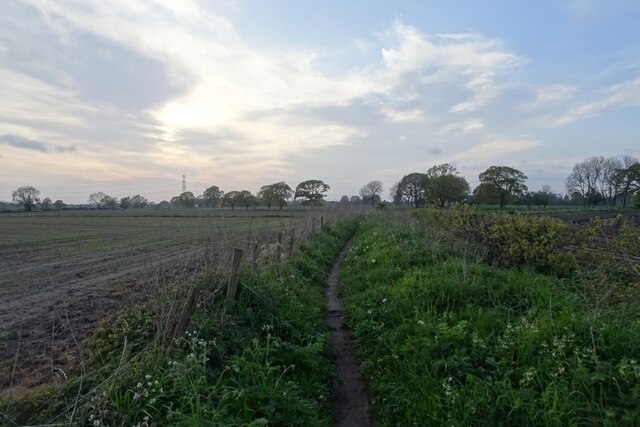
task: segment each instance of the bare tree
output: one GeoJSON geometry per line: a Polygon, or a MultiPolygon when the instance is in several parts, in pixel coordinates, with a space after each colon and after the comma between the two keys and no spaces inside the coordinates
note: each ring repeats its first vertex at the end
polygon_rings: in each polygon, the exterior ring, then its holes
{"type": "Polygon", "coordinates": [[[621,159],[614,157],[606,158],[602,156],[593,156],[578,163],[574,166],[566,181],[567,189],[570,194],[579,193],[583,198],[585,206],[594,206],[601,202],[612,206],[616,205],[619,196],[623,199],[623,204],[626,204],[629,193],[628,181],[625,170],[628,170],[637,160],[630,156],[626,156],[621,159]]]}
{"type": "Polygon", "coordinates": [[[368,183],[360,189],[360,195],[363,200],[371,199],[371,206],[373,207],[375,203],[376,197],[380,195],[383,190],[383,186],[382,182],[378,180],[375,180],[368,183]]]}
{"type": "Polygon", "coordinates": [[[24,186],[16,189],[12,194],[12,201],[17,204],[23,207],[26,212],[30,212],[36,204],[40,202],[38,195],[40,194],[40,191],[36,188],[32,186],[24,186]]]}
{"type": "Polygon", "coordinates": [[[599,186],[605,165],[606,159],[602,156],[594,156],[574,165],[571,173],[567,179],[567,189],[570,193],[579,192],[583,197],[585,205],[594,206],[600,201],[602,195],[599,191],[599,186]]]}
{"type": "Polygon", "coordinates": [[[603,162],[603,166],[599,184],[600,188],[600,191],[604,197],[606,203],[613,207],[616,203],[616,196],[618,193],[622,184],[618,172],[623,169],[623,163],[620,159],[613,157],[609,157],[603,162]]]}

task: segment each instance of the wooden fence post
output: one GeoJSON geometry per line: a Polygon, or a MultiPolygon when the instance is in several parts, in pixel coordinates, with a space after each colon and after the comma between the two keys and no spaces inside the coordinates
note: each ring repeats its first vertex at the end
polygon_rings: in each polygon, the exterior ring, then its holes
{"type": "Polygon", "coordinates": [[[320,223],[320,231],[322,231],[324,227],[324,218],[325,217],[321,216],[320,223]]]}
{"type": "Polygon", "coordinates": [[[252,268],[255,274],[258,270],[258,265],[257,261],[258,255],[258,249],[259,247],[257,243],[256,243],[253,248],[252,257],[252,268]]]}
{"type": "Polygon", "coordinates": [[[243,251],[241,248],[234,248],[234,251],[232,263],[232,270],[230,279],[229,284],[227,290],[227,299],[235,299],[237,291],[237,287],[240,267],[243,251]]]}
{"type": "Polygon", "coordinates": [[[291,230],[291,236],[289,246],[289,258],[291,258],[293,256],[294,244],[295,228],[292,227],[291,230]]]}
{"type": "Polygon", "coordinates": [[[282,244],[282,233],[281,230],[278,234],[276,252],[276,270],[278,270],[279,272],[281,262],[282,244]]]}
{"type": "Polygon", "coordinates": [[[315,234],[316,224],[316,219],[314,216],[312,219],[312,234],[315,234]]]}

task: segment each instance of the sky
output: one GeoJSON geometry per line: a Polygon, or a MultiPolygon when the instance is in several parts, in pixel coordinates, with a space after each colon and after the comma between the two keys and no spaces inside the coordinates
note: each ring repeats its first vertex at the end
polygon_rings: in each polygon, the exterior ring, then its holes
{"type": "Polygon", "coordinates": [[[255,193],[260,186],[284,180],[293,187],[305,179],[321,179],[331,186],[329,200],[356,194],[369,180],[383,181],[387,200],[389,188],[407,173],[424,172],[435,164],[452,163],[474,188],[480,172],[493,165],[513,166],[527,175],[530,191],[549,184],[554,192],[565,193],[564,182],[573,164],[591,156],[640,155],[640,2],[611,0],[471,1],[443,1],[145,0],[2,0],[0,18],[0,200],[9,200],[17,186],[33,185],[46,197],[84,204],[91,193],[101,191],[116,197],[140,194],[159,203],[181,193],[182,175],[186,175],[187,189],[197,195],[213,184],[226,191],[247,189],[255,193]]]}

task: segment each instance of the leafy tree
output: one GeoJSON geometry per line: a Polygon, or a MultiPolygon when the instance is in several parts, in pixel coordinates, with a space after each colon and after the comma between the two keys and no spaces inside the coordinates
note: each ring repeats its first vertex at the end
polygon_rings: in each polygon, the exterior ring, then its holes
{"type": "Polygon", "coordinates": [[[624,168],[622,161],[614,157],[606,158],[603,164],[603,169],[600,181],[599,182],[599,189],[605,199],[605,202],[611,206],[615,206],[618,193],[622,184],[621,178],[618,172],[624,168]]]}
{"type": "Polygon", "coordinates": [[[123,209],[128,209],[132,207],[132,204],[131,197],[122,197],[120,200],[120,207],[123,209]]]}
{"type": "Polygon", "coordinates": [[[12,201],[17,204],[23,207],[24,211],[28,212],[32,211],[33,207],[40,202],[38,195],[41,194],[39,190],[32,186],[24,186],[16,189],[12,194],[12,201]]]}
{"type": "Polygon", "coordinates": [[[444,208],[445,202],[449,203],[462,200],[466,198],[470,190],[469,184],[464,177],[458,176],[459,173],[453,165],[446,163],[431,167],[426,174],[428,181],[427,193],[429,198],[433,200],[438,200],[440,206],[444,208]]]}
{"type": "Polygon", "coordinates": [[[512,196],[521,196],[528,190],[525,184],[527,177],[520,170],[505,166],[491,166],[485,171],[479,174],[479,179],[481,183],[492,187],[498,193],[500,208],[502,209],[512,196]]]}
{"type": "Polygon", "coordinates": [[[178,196],[174,196],[171,200],[171,203],[175,206],[181,208],[195,208],[196,199],[193,193],[188,191],[182,193],[178,196]]]}
{"type": "Polygon", "coordinates": [[[302,203],[313,206],[320,204],[326,195],[326,193],[331,187],[321,180],[313,179],[311,180],[307,180],[299,183],[295,191],[295,199],[301,198],[306,200],[302,203]]]}
{"type": "Polygon", "coordinates": [[[230,206],[233,211],[237,202],[237,198],[236,195],[240,192],[236,191],[231,191],[226,193],[225,193],[222,200],[222,205],[225,206],[230,206]]]}
{"type": "Polygon", "coordinates": [[[101,201],[101,205],[107,209],[116,209],[118,205],[118,199],[114,197],[109,196],[105,196],[101,201]]]}
{"type": "Polygon", "coordinates": [[[145,208],[148,204],[149,206],[149,202],[147,198],[138,194],[136,195],[131,197],[131,204],[134,209],[140,209],[145,208]]]}
{"type": "Polygon", "coordinates": [[[404,176],[396,185],[396,193],[394,196],[394,200],[404,201],[414,207],[422,207],[427,205],[427,190],[428,178],[426,174],[415,172],[404,176]]]}
{"type": "Polygon", "coordinates": [[[54,209],[59,210],[63,209],[66,205],[63,201],[59,199],[60,200],[56,200],[53,204],[54,209]]]}
{"type": "Polygon", "coordinates": [[[363,200],[371,200],[371,205],[373,208],[377,196],[378,202],[380,199],[380,195],[383,190],[383,186],[382,182],[378,180],[375,180],[368,183],[360,189],[360,195],[363,200]]]}
{"type": "Polygon", "coordinates": [[[620,181],[620,186],[619,190],[623,205],[626,206],[631,198],[640,190],[640,164],[636,159],[636,163],[632,163],[629,158],[624,158],[625,167],[617,172],[619,183],[620,181]]]}
{"type": "Polygon", "coordinates": [[[500,199],[498,191],[492,185],[488,184],[479,184],[473,191],[472,197],[474,203],[479,204],[485,204],[492,205],[499,204],[500,199]]]}
{"type": "Polygon", "coordinates": [[[293,196],[293,191],[289,185],[284,182],[279,182],[273,184],[262,186],[258,192],[257,197],[262,200],[263,200],[270,210],[273,203],[277,203],[280,209],[287,205],[287,200],[293,196]]]}
{"type": "Polygon", "coordinates": [[[546,208],[550,203],[553,196],[550,186],[544,185],[541,191],[539,191],[532,193],[532,203],[540,208],[541,207],[546,208]]]}
{"type": "Polygon", "coordinates": [[[360,197],[356,195],[352,195],[350,199],[350,203],[353,205],[358,205],[362,204],[362,201],[360,197]]]}
{"type": "Polygon", "coordinates": [[[52,205],[52,201],[51,199],[47,197],[48,198],[43,199],[40,206],[44,210],[50,210],[52,205]]]}
{"type": "Polygon", "coordinates": [[[343,195],[341,198],[339,203],[343,205],[345,205],[349,204],[349,197],[347,195],[343,195]]]}
{"type": "Polygon", "coordinates": [[[224,191],[220,190],[218,186],[212,186],[208,188],[203,192],[203,197],[206,201],[209,207],[214,207],[220,202],[224,195],[224,191]]]}
{"type": "Polygon", "coordinates": [[[89,204],[92,205],[97,208],[101,208],[104,207],[103,202],[104,199],[109,196],[103,192],[98,192],[90,194],[88,201],[89,204]]]}
{"type": "Polygon", "coordinates": [[[234,195],[235,203],[246,208],[248,210],[249,207],[256,204],[257,200],[255,196],[251,192],[247,190],[240,190],[234,195]]]}

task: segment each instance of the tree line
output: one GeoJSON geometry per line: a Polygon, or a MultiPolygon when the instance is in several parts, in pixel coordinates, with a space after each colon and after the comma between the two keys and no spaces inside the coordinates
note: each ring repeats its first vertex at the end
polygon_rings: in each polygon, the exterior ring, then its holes
{"type": "MultiPolygon", "coordinates": [[[[390,188],[390,195],[394,204],[416,207],[443,206],[458,202],[498,205],[502,208],[510,203],[545,207],[551,204],[570,204],[591,207],[600,205],[615,206],[627,206],[635,196],[640,204],[640,162],[633,156],[613,157],[594,156],[577,163],[566,180],[567,193],[563,195],[552,192],[550,186],[544,185],[540,191],[530,192],[526,184],[527,176],[519,170],[508,166],[491,166],[478,175],[479,184],[472,192],[468,182],[452,164],[445,163],[432,166],[425,172],[413,172],[404,176],[390,188]]],[[[139,209],[147,207],[178,207],[182,208],[241,207],[246,209],[258,205],[282,208],[292,201],[301,200],[303,205],[318,205],[323,203],[330,186],[320,179],[309,179],[301,182],[293,189],[283,181],[263,186],[254,194],[248,190],[233,190],[225,192],[215,185],[208,187],[199,197],[188,191],[156,204],[139,194],[118,199],[102,192],[92,193],[87,201],[91,207],[105,209],[139,209]]],[[[45,210],[66,208],[62,200],[53,201],[47,197],[41,201],[39,197],[40,191],[33,186],[25,186],[14,190],[12,200],[26,211],[31,211],[36,207],[45,210]]],[[[340,197],[340,204],[370,204],[374,207],[382,202],[383,182],[374,179],[363,186],[358,195],[340,197]]]]}
{"type": "Polygon", "coordinates": [[[302,204],[312,206],[321,204],[330,188],[324,181],[317,179],[311,179],[299,183],[294,190],[284,181],[262,186],[255,194],[248,190],[233,190],[225,192],[215,185],[208,188],[200,196],[196,196],[191,192],[187,191],[175,196],[168,202],[160,202],[183,208],[206,207],[229,207],[233,210],[237,207],[248,209],[253,206],[261,205],[266,206],[270,209],[275,206],[281,209],[289,204],[289,200],[302,200],[302,204]]]}
{"type": "Polygon", "coordinates": [[[620,158],[614,157],[592,156],[576,164],[567,178],[566,183],[567,190],[573,199],[580,200],[584,206],[592,206],[603,205],[614,206],[618,205],[627,206],[631,200],[640,190],[640,164],[637,158],[630,156],[624,156],[620,158]]]}
{"type": "MultiPolygon", "coordinates": [[[[255,195],[248,190],[235,190],[224,192],[217,186],[211,186],[204,191],[202,195],[196,196],[191,192],[187,191],[173,197],[168,201],[163,201],[157,204],[150,202],[146,197],[138,195],[123,197],[119,199],[102,192],[96,192],[89,195],[88,202],[89,207],[100,209],[140,209],[148,207],[166,208],[171,207],[187,208],[204,207],[229,207],[233,209],[240,207],[248,208],[257,205],[265,205],[270,209],[275,206],[281,209],[288,204],[291,199],[300,200],[303,205],[315,206],[322,203],[330,186],[320,179],[311,179],[299,183],[294,190],[284,181],[262,186],[255,195]]],[[[32,186],[23,186],[12,192],[12,201],[28,212],[38,208],[44,210],[63,209],[67,206],[61,199],[53,203],[50,198],[40,199],[40,190],[32,186]]]]}

